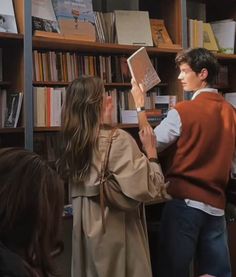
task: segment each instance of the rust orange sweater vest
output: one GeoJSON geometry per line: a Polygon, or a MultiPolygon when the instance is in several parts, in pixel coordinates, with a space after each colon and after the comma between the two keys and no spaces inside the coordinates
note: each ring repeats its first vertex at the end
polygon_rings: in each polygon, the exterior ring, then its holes
{"type": "Polygon", "coordinates": [[[182,131],[173,151],[171,156],[171,161],[168,165],[166,173],[166,178],[170,181],[170,185],[168,191],[173,197],[183,199],[187,198],[209,204],[218,208],[224,209],[225,205],[225,190],[228,180],[236,142],[236,110],[228,103],[224,99],[220,94],[206,92],[202,92],[193,101],[185,101],[178,103],[175,107],[180,116],[182,124],[182,131]]]}

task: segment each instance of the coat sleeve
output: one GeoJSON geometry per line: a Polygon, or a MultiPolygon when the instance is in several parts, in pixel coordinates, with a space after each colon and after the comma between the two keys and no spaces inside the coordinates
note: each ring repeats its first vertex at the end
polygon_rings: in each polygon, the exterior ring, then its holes
{"type": "Polygon", "coordinates": [[[119,129],[113,139],[109,157],[109,162],[108,164],[110,172],[112,172],[119,184],[122,192],[127,196],[138,201],[142,202],[146,202],[151,201],[156,199],[160,199],[161,192],[162,192],[165,186],[163,174],[161,168],[159,164],[153,162],[149,162],[147,158],[140,150],[137,144],[131,135],[124,131],[119,129]]]}

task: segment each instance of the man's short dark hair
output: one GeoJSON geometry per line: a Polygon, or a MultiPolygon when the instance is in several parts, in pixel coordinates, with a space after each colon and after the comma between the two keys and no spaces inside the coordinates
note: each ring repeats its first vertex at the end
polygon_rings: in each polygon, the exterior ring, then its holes
{"type": "Polygon", "coordinates": [[[195,73],[200,73],[203,68],[206,68],[208,71],[208,75],[206,79],[207,83],[212,85],[216,80],[219,70],[219,64],[217,59],[212,52],[204,48],[191,48],[184,50],[177,54],[175,61],[177,66],[179,66],[184,63],[187,63],[195,73]]]}

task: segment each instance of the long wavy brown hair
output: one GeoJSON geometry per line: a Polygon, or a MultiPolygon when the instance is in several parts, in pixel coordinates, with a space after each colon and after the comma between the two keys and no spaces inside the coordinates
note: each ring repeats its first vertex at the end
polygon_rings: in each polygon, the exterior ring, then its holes
{"type": "Polygon", "coordinates": [[[68,178],[73,181],[83,181],[85,177],[89,174],[93,151],[97,148],[97,141],[102,114],[103,104],[104,85],[101,79],[97,77],[87,76],[82,76],[71,83],[67,88],[65,100],[62,111],[62,131],[65,147],[62,155],[58,162],[58,170],[63,176],[68,178]]]}
{"type": "Polygon", "coordinates": [[[0,242],[14,252],[20,255],[25,262],[26,268],[41,272],[45,276],[52,276],[55,272],[52,265],[51,253],[55,248],[58,242],[63,209],[64,197],[64,185],[56,172],[38,155],[28,150],[17,148],[2,148],[0,151],[0,242]]]}

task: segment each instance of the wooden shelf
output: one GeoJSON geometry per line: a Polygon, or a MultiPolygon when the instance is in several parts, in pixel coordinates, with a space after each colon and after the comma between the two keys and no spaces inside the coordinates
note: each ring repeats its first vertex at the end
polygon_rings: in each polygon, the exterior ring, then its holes
{"type": "Polygon", "coordinates": [[[236,54],[229,54],[217,53],[215,54],[216,56],[219,60],[231,60],[235,62],[236,60],[236,54]]]}
{"type": "MultiPolygon", "coordinates": [[[[55,82],[49,81],[51,82],[45,81],[34,81],[33,84],[33,86],[53,86],[51,87],[58,86],[69,86],[67,85],[71,82],[63,82],[59,81],[55,82]]],[[[129,88],[131,87],[131,83],[105,83],[104,86],[107,87],[125,87],[129,88]]],[[[160,87],[165,87],[169,84],[165,83],[161,83],[156,86],[160,87]]],[[[0,81],[0,85],[1,87],[1,83],[0,81]]]]}
{"type": "MultiPolygon", "coordinates": [[[[33,48],[36,49],[64,50],[69,51],[80,51],[88,53],[103,53],[108,54],[112,53],[117,54],[130,54],[137,50],[140,47],[128,45],[123,45],[106,43],[90,42],[80,41],[73,39],[56,38],[44,37],[38,37],[34,36],[33,39],[33,48]]],[[[178,52],[178,51],[182,49],[178,44],[173,47],[163,48],[151,47],[147,47],[148,53],[152,55],[157,54],[170,54],[170,53],[174,54],[178,52]]]]}
{"type": "Polygon", "coordinates": [[[0,33],[0,46],[3,47],[10,46],[10,45],[22,43],[23,46],[23,35],[21,34],[5,33],[0,33]]]}
{"type": "Polygon", "coordinates": [[[9,87],[10,86],[10,82],[2,81],[0,81],[0,87],[9,87]]]}
{"type": "Polygon", "coordinates": [[[5,132],[5,134],[12,133],[22,133],[24,132],[24,128],[22,127],[18,127],[16,128],[0,128],[0,134],[4,134],[5,132]]]}
{"type": "MultiPolygon", "coordinates": [[[[34,132],[59,132],[61,131],[61,127],[34,127],[34,132]]],[[[128,124],[117,123],[117,124],[113,125],[118,128],[125,129],[137,128],[140,126],[137,124],[128,124]]],[[[150,125],[154,127],[158,125],[157,121],[156,123],[151,123],[150,125]]]]}

